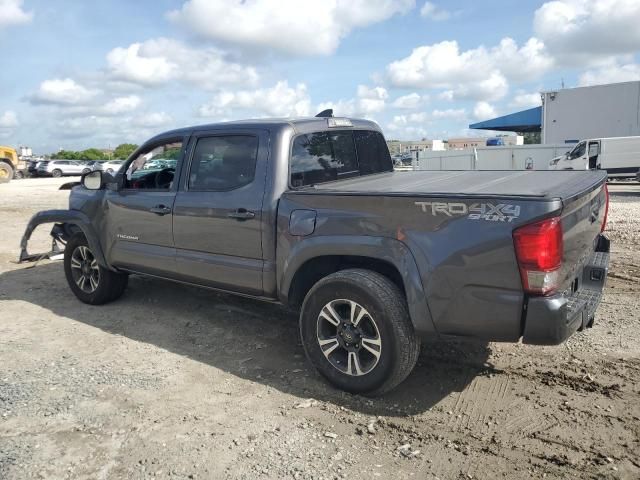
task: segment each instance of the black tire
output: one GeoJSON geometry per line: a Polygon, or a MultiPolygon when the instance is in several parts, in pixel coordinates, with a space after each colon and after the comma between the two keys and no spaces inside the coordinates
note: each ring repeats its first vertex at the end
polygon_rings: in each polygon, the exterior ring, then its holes
{"type": "Polygon", "coordinates": [[[72,291],[80,301],[93,305],[101,305],[117,299],[124,293],[128,282],[128,274],[113,272],[97,264],[86,239],[83,234],[77,233],[67,243],[64,254],[64,266],[66,279],[72,291]],[[86,278],[84,282],[77,279],[79,274],[86,278]],[[82,263],[87,263],[78,268],[78,259],[82,263]],[[80,286],[88,286],[88,289],[80,286]],[[84,257],[85,262],[81,261],[84,257]]]}
{"type": "Polygon", "coordinates": [[[62,176],[62,171],[59,169],[54,169],[52,172],[52,176],[58,178],[62,176]]]}
{"type": "Polygon", "coordinates": [[[81,174],[84,175],[92,171],[90,170],[92,169],[86,168],[82,170],[81,174]]]}
{"type": "Polygon", "coordinates": [[[0,183],[8,183],[13,178],[14,172],[13,166],[4,161],[0,161],[0,183]]]}
{"type": "Polygon", "coordinates": [[[16,171],[14,177],[17,179],[23,179],[25,176],[23,171],[16,171]]]}
{"type": "Polygon", "coordinates": [[[386,277],[373,271],[361,269],[348,269],[331,274],[315,284],[305,297],[300,316],[300,329],[303,347],[309,360],[328,381],[338,388],[349,392],[375,396],[380,395],[394,388],[408,376],[416,364],[420,348],[420,343],[411,324],[405,299],[398,287],[386,277]],[[349,318],[339,326],[333,326],[325,314],[330,304],[341,318],[353,317],[365,311],[355,332],[349,318]],[[360,356],[358,361],[350,358],[351,352],[360,356]],[[371,339],[376,337],[380,347],[373,345],[371,339]],[[347,343],[344,338],[357,341],[361,343],[347,343]],[[342,315],[338,310],[342,308],[342,303],[346,309],[342,315]],[[336,330],[334,344],[332,327],[336,330]],[[360,373],[352,364],[358,364],[360,373]],[[351,307],[357,314],[350,313],[351,307]],[[324,350],[320,344],[321,340],[324,344],[324,350]],[[374,349],[378,355],[371,354],[374,349]],[[330,349],[332,353],[325,355],[330,349]]]}

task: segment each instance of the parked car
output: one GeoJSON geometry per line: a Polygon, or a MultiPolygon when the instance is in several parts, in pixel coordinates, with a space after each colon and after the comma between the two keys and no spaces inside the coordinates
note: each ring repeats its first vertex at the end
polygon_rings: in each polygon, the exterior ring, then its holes
{"type": "Polygon", "coordinates": [[[42,160],[32,160],[34,159],[30,160],[27,169],[28,174],[30,177],[34,177],[38,176],[38,168],[42,160]]]}
{"type": "Polygon", "coordinates": [[[490,138],[486,140],[486,146],[505,146],[504,139],[500,137],[496,137],[494,138],[490,138]]]}
{"type": "Polygon", "coordinates": [[[575,332],[592,326],[607,274],[610,241],[602,234],[606,223],[608,203],[605,172],[495,171],[396,171],[380,128],[371,121],[332,117],[326,118],[248,121],[186,128],[167,132],[149,139],[123,166],[115,178],[97,171],[84,176],[81,185],[70,190],[69,210],[40,211],[30,221],[21,242],[20,262],[42,257],[28,254],[27,244],[33,229],[41,223],[54,222],[53,239],[65,241],[64,270],[70,289],[80,301],[95,305],[114,301],[124,293],[130,273],[153,276],[283,304],[299,311],[301,342],[311,363],[336,387],[352,392],[376,395],[388,391],[405,379],[416,363],[421,340],[454,337],[534,344],[560,344],[575,332]],[[171,158],[178,168],[145,169],[145,164],[171,158]]]}
{"type": "Polygon", "coordinates": [[[38,164],[37,173],[40,176],[49,176],[58,177],[70,175],[79,175],[91,172],[92,171],[90,166],[73,160],[51,160],[47,161],[43,161],[38,164]]]}
{"type": "Polygon", "coordinates": [[[100,169],[105,172],[111,174],[113,174],[119,171],[120,167],[123,165],[124,161],[122,160],[110,160],[112,161],[102,162],[100,165],[100,169]]]}
{"type": "Polygon", "coordinates": [[[89,168],[93,171],[95,170],[102,169],[102,162],[98,161],[87,161],[89,162],[84,162],[84,165],[89,168]]]}

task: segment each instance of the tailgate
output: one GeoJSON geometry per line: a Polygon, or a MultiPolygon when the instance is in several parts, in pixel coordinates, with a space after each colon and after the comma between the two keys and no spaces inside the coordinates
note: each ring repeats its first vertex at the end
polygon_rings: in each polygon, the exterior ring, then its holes
{"type": "Polygon", "coordinates": [[[606,217],[607,206],[606,175],[603,174],[599,181],[581,185],[582,189],[564,193],[561,222],[563,233],[563,263],[561,277],[560,291],[575,291],[580,288],[581,276],[583,269],[596,250],[596,243],[606,217]]]}

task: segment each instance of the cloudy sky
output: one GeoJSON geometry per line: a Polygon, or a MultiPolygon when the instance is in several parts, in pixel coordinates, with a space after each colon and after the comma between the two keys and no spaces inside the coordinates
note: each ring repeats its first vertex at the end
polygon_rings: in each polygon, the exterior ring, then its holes
{"type": "Polygon", "coordinates": [[[539,105],[539,90],[594,84],[640,79],[640,0],[559,0],[547,2],[496,0],[471,1],[375,0],[0,0],[0,143],[29,145],[39,153],[143,141],[150,135],[174,127],[250,117],[311,115],[332,106],[336,114],[372,118],[382,126],[388,139],[443,138],[467,134],[468,123],[539,105]]]}

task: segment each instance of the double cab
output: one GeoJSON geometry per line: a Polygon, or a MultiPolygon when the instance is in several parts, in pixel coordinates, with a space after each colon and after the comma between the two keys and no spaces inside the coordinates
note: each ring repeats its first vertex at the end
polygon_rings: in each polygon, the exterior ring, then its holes
{"type": "Polygon", "coordinates": [[[575,332],[591,326],[606,278],[609,259],[609,241],[604,234],[608,204],[605,171],[395,171],[381,128],[371,121],[328,116],[316,118],[252,120],[182,128],[157,135],[138,148],[113,176],[101,170],[90,172],[70,192],[69,209],[39,212],[30,220],[21,244],[21,261],[33,260],[26,245],[35,226],[52,222],[55,244],[64,244],[64,269],[70,289],[83,303],[104,304],[123,296],[130,274],[152,276],[283,304],[299,311],[300,334],[307,357],[325,378],[343,390],[370,395],[383,394],[404,380],[415,365],[422,340],[455,337],[535,344],[560,344],[575,332]]]}

